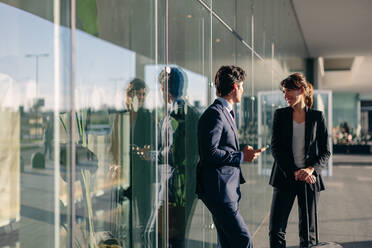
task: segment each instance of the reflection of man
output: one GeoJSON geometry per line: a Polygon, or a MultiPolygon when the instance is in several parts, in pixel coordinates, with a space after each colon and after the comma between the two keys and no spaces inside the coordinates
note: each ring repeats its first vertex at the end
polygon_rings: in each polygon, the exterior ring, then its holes
{"type": "MultiPolygon", "coordinates": [[[[184,239],[189,227],[188,223],[195,201],[194,187],[195,183],[194,174],[198,156],[196,147],[197,137],[196,127],[199,115],[187,102],[184,97],[187,81],[186,75],[181,68],[173,67],[167,67],[167,69],[162,71],[159,76],[159,82],[161,85],[163,97],[165,104],[169,104],[168,112],[160,122],[159,153],[159,171],[160,179],[158,191],[159,199],[158,206],[153,210],[154,217],[163,200],[166,179],[169,179],[168,189],[170,221],[169,224],[169,232],[170,246],[184,248],[184,239]],[[172,210],[177,209],[177,211],[172,210]]],[[[152,220],[149,224],[153,225],[152,220]]]]}
{"type": "Polygon", "coordinates": [[[200,159],[197,170],[197,190],[196,192],[212,214],[213,220],[217,230],[219,247],[228,248],[251,248],[252,246],[250,235],[247,227],[239,211],[238,203],[241,197],[240,188],[240,184],[245,182],[241,171],[240,164],[244,161],[251,162],[260,154],[261,150],[255,150],[251,147],[247,146],[240,152],[235,120],[235,116],[232,104],[240,102],[243,92],[243,82],[245,79],[245,73],[241,68],[233,66],[222,66],[218,71],[215,78],[215,83],[217,90],[218,99],[204,112],[199,121],[198,126],[198,137],[199,153],[200,159]]]}

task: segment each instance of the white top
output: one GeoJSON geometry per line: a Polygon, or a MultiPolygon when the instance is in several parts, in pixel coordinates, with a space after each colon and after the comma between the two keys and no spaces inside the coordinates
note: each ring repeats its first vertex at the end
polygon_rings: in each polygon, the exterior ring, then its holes
{"type": "Polygon", "coordinates": [[[295,165],[299,168],[305,168],[305,122],[299,123],[293,121],[293,131],[292,144],[292,148],[295,165]]]}

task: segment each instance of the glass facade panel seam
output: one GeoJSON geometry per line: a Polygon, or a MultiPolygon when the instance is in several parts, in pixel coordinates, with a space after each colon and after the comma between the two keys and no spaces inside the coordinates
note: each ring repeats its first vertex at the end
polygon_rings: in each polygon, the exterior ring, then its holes
{"type": "MultiPolygon", "coordinates": [[[[76,219],[75,198],[76,158],[75,135],[68,135],[69,139],[69,155],[68,154],[65,155],[69,156],[69,172],[68,180],[69,194],[69,202],[68,207],[69,211],[68,216],[69,221],[68,238],[68,243],[70,247],[74,247],[75,243],[75,223],[76,219]]],[[[76,0],[70,0],[70,22],[71,38],[70,42],[71,48],[70,66],[71,64],[70,72],[71,70],[70,79],[70,95],[69,124],[69,134],[73,134],[76,132],[74,123],[76,122],[75,113],[75,69],[76,71],[75,62],[75,43],[76,21],[76,0]]]]}
{"type": "Polygon", "coordinates": [[[60,138],[59,133],[59,117],[58,113],[60,112],[60,89],[61,91],[60,82],[60,75],[61,77],[60,68],[60,37],[61,33],[60,26],[60,0],[53,0],[54,34],[54,52],[55,56],[54,63],[54,98],[55,100],[53,117],[54,129],[54,157],[55,155],[54,164],[54,247],[60,247],[60,205],[59,201],[60,189],[59,185],[60,173],[60,149],[59,142],[60,138]]]}

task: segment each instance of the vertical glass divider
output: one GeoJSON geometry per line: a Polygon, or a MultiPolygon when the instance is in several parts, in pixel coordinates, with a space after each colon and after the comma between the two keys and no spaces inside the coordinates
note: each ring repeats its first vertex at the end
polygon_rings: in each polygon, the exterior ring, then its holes
{"type": "MultiPolygon", "coordinates": [[[[252,47],[251,60],[251,99],[252,107],[252,122],[254,122],[254,85],[254,53],[255,49],[254,42],[254,15],[252,12],[251,21],[251,43],[252,47]]],[[[253,8],[252,9],[253,11],[253,8]]]]}
{"type": "MultiPolygon", "coordinates": [[[[205,43],[205,22],[204,18],[201,18],[201,40],[202,45],[201,48],[201,53],[202,75],[205,75],[205,43]]],[[[208,91],[209,85],[208,87],[208,80],[206,85],[207,89],[207,93],[208,91]]],[[[207,99],[208,97],[208,92],[207,94],[207,99]]]]}
{"type": "MultiPolygon", "coordinates": [[[[333,176],[333,142],[332,138],[333,122],[333,102],[332,91],[328,91],[328,117],[327,115],[328,121],[328,131],[329,135],[328,139],[330,151],[331,155],[328,162],[328,176],[333,176]]],[[[358,108],[360,109],[360,100],[358,108]]],[[[360,110],[357,112],[360,113],[360,110]]],[[[360,121],[357,122],[360,123],[360,121]]]]}
{"type": "MultiPolygon", "coordinates": [[[[163,240],[162,244],[164,248],[169,248],[169,211],[168,206],[169,198],[168,200],[169,184],[168,176],[169,166],[169,152],[167,148],[167,153],[165,157],[165,171],[161,173],[165,176],[164,204],[163,211],[163,240]]],[[[165,57],[165,69],[166,73],[170,73],[168,66],[169,61],[168,58],[168,39],[169,35],[168,31],[168,23],[169,17],[168,12],[169,8],[169,4],[168,0],[165,0],[165,57]]],[[[168,94],[169,90],[168,85],[168,75],[166,78],[165,92],[166,98],[165,107],[165,118],[169,119],[168,106],[168,94]]],[[[168,149],[169,145],[169,126],[166,126],[165,145],[168,149]]],[[[165,125],[171,125],[168,121],[165,125]]]]}
{"type": "MultiPolygon", "coordinates": [[[[261,101],[262,95],[262,91],[257,93],[257,105],[258,109],[257,110],[257,114],[258,136],[258,141],[257,145],[258,147],[262,147],[263,146],[262,141],[262,135],[263,137],[262,130],[262,122],[263,124],[262,117],[262,112],[266,110],[264,106],[262,108],[261,104],[262,105],[264,101],[261,101]]],[[[262,175],[262,165],[263,161],[262,156],[259,156],[258,159],[258,165],[257,167],[258,171],[258,175],[262,175]]],[[[258,230],[257,228],[256,231],[258,230]]]]}
{"type": "MultiPolygon", "coordinates": [[[[237,67],[237,58],[238,48],[237,50],[238,39],[234,39],[233,47],[234,45],[233,53],[234,63],[237,67]]],[[[237,30],[237,0],[235,0],[234,5],[234,13],[235,11],[234,18],[234,30],[237,30]]],[[[240,117],[240,112],[239,115],[240,117]]],[[[238,33],[237,31],[236,33],[238,33]]],[[[240,124],[240,121],[239,122],[240,124]]]]}
{"type": "Polygon", "coordinates": [[[75,227],[75,203],[74,199],[75,187],[74,188],[76,166],[75,161],[75,155],[76,151],[75,144],[75,136],[74,138],[75,130],[75,122],[76,124],[75,115],[75,67],[75,40],[76,18],[76,0],[70,0],[70,12],[71,42],[71,57],[70,64],[71,62],[70,87],[70,109],[69,144],[70,151],[69,162],[69,184],[69,234],[68,232],[69,240],[69,247],[74,248],[75,227]]]}
{"type": "MultiPolygon", "coordinates": [[[[158,4],[158,0],[154,0],[154,23],[155,27],[154,40],[154,55],[155,65],[157,69],[158,67],[159,60],[158,55],[158,4]]],[[[155,145],[156,143],[155,149],[157,155],[158,153],[158,143],[159,145],[158,134],[159,136],[157,125],[156,123],[158,119],[158,103],[156,102],[154,112],[155,110],[155,145]]],[[[155,229],[154,227],[155,233],[155,244],[156,248],[157,248],[159,244],[158,235],[159,231],[158,224],[158,216],[156,213],[155,222],[155,229]]],[[[159,182],[159,163],[158,159],[155,159],[155,182],[159,182]]],[[[156,83],[156,78],[155,81],[155,101],[159,101],[158,100],[158,97],[159,85],[160,84],[156,83]]],[[[159,197],[157,189],[155,192],[155,197],[154,204],[158,204],[159,200],[158,201],[159,197]]]]}
{"type": "Polygon", "coordinates": [[[212,97],[213,79],[213,0],[211,0],[210,5],[210,44],[210,64],[210,80],[208,83],[208,88],[209,86],[208,93],[208,107],[212,102],[212,97]]]}
{"type": "Polygon", "coordinates": [[[60,149],[59,142],[60,138],[59,127],[59,114],[60,92],[60,0],[54,0],[53,6],[54,18],[54,40],[53,38],[54,46],[54,119],[53,123],[54,127],[54,184],[54,247],[60,247],[60,217],[59,194],[60,190],[59,186],[60,170],[60,152],[59,154],[60,149]]]}
{"type": "MultiPolygon", "coordinates": [[[[202,41],[201,39],[202,44],[201,49],[201,55],[202,71],[202,75],[205,75],[205,22],[204,18],[201,18],[201,35],[202,41]]],[[[205,244],[205,236],[206,238],[205,231],[205,219],[204,208],[202,208],[202,240],[203,248],[204,248],[205,244]]],[[[207,79],[207,81],[207,86],[206,84],[207,90],[207,97],[208,99],[209,83],[207,79]]]]}

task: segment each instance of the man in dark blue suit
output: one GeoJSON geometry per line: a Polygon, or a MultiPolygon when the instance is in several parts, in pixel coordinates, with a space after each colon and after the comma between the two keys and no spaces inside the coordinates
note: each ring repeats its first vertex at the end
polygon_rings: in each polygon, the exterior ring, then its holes
{"type": "Polygon", "coordinates": [[[244,161],[252,162],[261,152],[261,150],[255,150],[249,146],[244,147],[243,151],[240,151],[233,104],[240,102],[243,92],[243,82],[245,79],[245,73],[243,69],[235,66],[222,66],[218,71],[215,78],[215,83],[218,97],[212,105],[204,112],[199,121],[198,126],[198,140],[200,160],[197,169],[197,187],[196,192],[211,213],[218,233],[218,245],[222,248],[253,248],[248,229],[239,211],[238,203],[241,197],[240,188],[240,184],[245,182],[241,170],[240,164],[244,161]]]}

